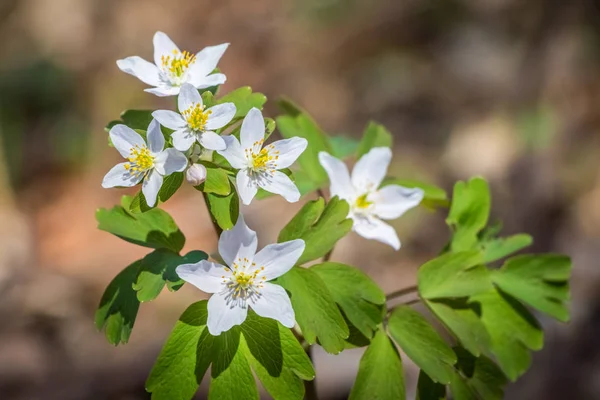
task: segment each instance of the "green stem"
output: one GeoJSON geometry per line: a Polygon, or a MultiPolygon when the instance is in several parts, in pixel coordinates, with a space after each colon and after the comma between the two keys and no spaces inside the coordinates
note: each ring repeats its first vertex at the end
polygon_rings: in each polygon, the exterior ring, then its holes
{"type": "Polygon", "coordinates": [[[222,231],[221,227],[220,227],[210,211],[209,204],[207,196],[207,193],[203,192],[202,191],[205,202],[207,209],[209,212],[210,217],[217,236],[217,240],[219,239],[222,232],[222,231]]]}
{"type": "Polygon", "coordinates": [[[418,291],[418,287],[415,285],[416,286],[412,286],[398,290],[386,295],[386,300],[390,300],[399,297],[418,291]]]}
{"type": "MultiPolygon", "coordinates": [[[[308,400],[318,400],[317,392],[316,387],[316,377],[312,379],[314,380],[308,381],[304,381],[305,387],[305,399],[308,400]]],[[[311,361],[312,362],[314,368],[314,363],[312,354],[312,350],[313,346],[308,346],[310,347],[306,348],[306,353],[311,361]]]]}

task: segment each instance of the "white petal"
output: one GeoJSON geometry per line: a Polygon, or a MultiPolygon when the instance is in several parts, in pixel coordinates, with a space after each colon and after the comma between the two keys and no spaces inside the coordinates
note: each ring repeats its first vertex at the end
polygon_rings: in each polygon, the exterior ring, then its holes
{"type": "Polygon", "coordinates": [[[254,143],[263,139],[265,130],[264,120],[261,111],[256,108],[252,108],[248,113],[244,119],[242,123],[240,135],[242,148],[247,149],[253,147],[254,143]]]}
{"type": "Polygon", "coordinates": [[[424,194],[423,190],[418,188],[407,188],[397,185],[388,185],[375,192],[370,194],[367,200],[372,201],[374,205],[373,213],[383,219],[394,219],[399,217],[410,209],[415,207],[422,201],[424,194]]]}
{"type": "Polygon", "coordinates": [[[181,172],[185,170],[187,166],[188,161],[186,156],[181,152],[173,148],[168,148],[157,155],[155,159],[155,167],[156,171],[165,176],[169,175],[175,172],[181,172]]]}
{"type": "Polygon", "coordinates": [[[195,142],[197,137],[195,133],[186,128],[175,131],[171,136],[173,143],[173,145],[177,150],[182,151],[187,151],[195,142]]]}
{"type": "Polygon", "coordinates": [[[298,201],[300,197],[300,192],[296,186],[287,175],[279,171],[275,171],[272,175],[258,181],[258,185],[268,192],[278,194],[285,198],[289,202],[293,203],[298,201]]]}
{"type": "Polygon", "coordinates": [[[234,103],[226,103],[222,104],[216,105],[206,110],[211,112],[208,118],[205,128],[209,130],[212,130],[221,128],[228,124],[233,118],[235,116],[236,110],[234,103]]]}
{"type": "Polygon", "coordinates": [[[203,89],[222,84],[226,82],[226,76],[221,73],[217,73],[204,77],[200,77],[194,76],[190,77],[188,82],[194,85],[198,89],[203,89]]]}
{"type": "Polygon", "coordinates": [[[241,169],[247,166],[247,161],[242,148],[237,138],[231,135],[223,136],[222,137],[226,145],[226,149],[217,152],[226,159],[230,163],[233,168],[237,169],[241,169]]]}
{"type": "Polygon", "coordinates": [[[157,110],[152,113],[153,118],[154,118],[162,125],[170,129],[177,130],[181,129],[187,126],[186,120],[179,114],[173,111],[167,110],[157,110]]]}
{"type": "Polygon", "coordinates": [[[228,42],[223,44],[214,46],[210,46],[205,48],[196,54],[196,58],[194,63],[187,72],[192,78],[205,77],[215,69],[219,61],[230,44],[228,42]]]}
{"type": "Polygon", "coordinates": [[[199,289],[207,293],[216,293],[224,289],[223,277],[228,278],[231,276],[230,270],[219,264],[207,261],[208,260],[203,260],[194,264],[185,264],[179,265],[176,269],[176,273],[181,279],[193,285],[199,289]]]}
{"type": "Polygon", "coordinates": [[[182,113],[189,108],[196,104],[203,105],[202,99],[197,89],[192,85],[188,83],[184,83],[181,87],[178,99],[178,110],[182,113]]]}
{"type": "Polygon", "coordinates": [[[148,85],[157,86],[160,84],[160,72],[157,66],[137,56],[134,56],[116,61],[118,68],[124,72],[136,77],[148,85]]]}
{"type": "Polygon", "coordinates": [[[296,263],[304,251],[305,247],[305,242],[301,238],[287,242],[267,245],[257,253],[254,257],[255,268],[259,268],[264,267],[264,271],[260,272],[260,276],[265,276],[267,281],[274,279],[288,272],[296,263]]]}
{"type": "Polygon", "coordinates": [[[212,150],[217,150],[217,151],[226,149],[226,144],[223,138],[219,135],[214,132],[210,131],[204,131],[200,136],[199,141],[202,146],[207,149],[212,150]]]}
{"type": "Polygon", "coordinates": [[[180,90],[180,86],[161,86],[154,88],[150,88],[144,89],[144,91],[155,95],[160,97],[173,96],[178,94],[180,90]]]}
{"type": "Polygon", "coordinates": [[[251,304],[252,309],[260,316],[277,320],[284,326],[288,328],[293,328],[295,324],[295,314],[291,304],[290,298],[284,288],[278,285],[266,282],[261,290],[261,296],[255,299],[251,304]]]}
{"type": "Polygon", "coordinates": [[[161,66],[161,56],[165,55],[165,56],[169,55],[173,56],[173,50],[179,52],[179,48],[175,44],[164,32],[157,31],[153,37],[154,53],[154,61],[157,66],[161,66]]]}
{"type": "Polygon", "coordinates": [[[232,301],[230,305],[226,293],[222,292],[220,293],[216,293],[208,300],[208,314],[207,325],[210,335],[217,336],[223,332],[227,331],[234,326],[242,324],[245,320],[247,316],[247,308],[243,308],[235,305],[232,301]]]}
{"type": "Polygon", "coordinates": [[[372,191],[378,188],[386,174],[392,155],[391,150],[387,147],[380,147],[372,149],[359,160],[354,167],[351,180],[354,187],[360,192],[372,191]]]}
{"type": "Polygon", "coordinates": [[[148,146],[151,153],[156,154],[162,152],[165,142],[164,137],[160,128],[160,126],[157,120],[153,119],[149,125],[147,132],[148,146]]]}
{"type": "Polygon", "coordinates": [[[319,161],[321,165],[327,173],[330,181],[330,190],[331,196],[338,196],[342,199],[349,200],[354,196],[354,189],[350,181],[350,178],[348,170],[344,162],[337,158],[336,158],[325,152],[319,152],[319,161]]]}
{"type": "Polygon", "coordinates": [[[248,253],[251,253],[251,257],[255,255],[257,244],[257,237],[256,232],[250,229],[246,224],[242,215],[240,214],[236,223],[232,229],[223,231],[219,239],[218,246],[219,253],[227,265],[231,265],[238,254],[240,247],[246,248],[248,253]]]}
{"type": "Polygon", "coordinates": [[[393,227],[378,219],[373,217],[361,217],[359,218],[354,218],[353,230],[362,237],[375,240],[389,245],[397,251],[400,247],[400,242],[396,233],[393,227]]]}
{"type": "Polygon", "coordinates": [[[105,176],[102,183],[102,187],[106,188],[119,187],[130,187],[134,186],[140,182],[143,176],[141,175],[132,175],[129,170],[125,168],[126,163],[120,163],[113,167],[105,176]]]}
{"type": "Polygon", "coordinates": [[[258,190],[257,182],[249,176],[249,171],[244,169],[239,171],[236,177],[236,184],[238,191],[238,193],[244,205],[249,205],[256,194],[258,190]]]}
{"type": "Polygon", "coordinates": [[[293,138],[276,141],[270,146],[274,146],[271,151],[279,151],[277,162],[276,160],[277,169],[287,168],[287,167],[291,166],[306,148],[308,144],[307,140],[303,138],[297,137],[293,137],[293,138]]]}
{"type": "Polygon", "coordinates": [[[149,173],[144,180],[142,186],[142,191],[146,200],[147,204],[152,208],[156,203],[157,196],[163,182],[163,176],[156,171],[152,169],[149,173]]]}
{"type": "Polygon", "coordinates": [[[122,124],[118,124],[111,128],[109,135],[114,146],[124,158],[128,158],[131,152],[131,149],[137,146],[141,147],[146,145],[144,139],[136,132],[132,129],[122,124]]]}

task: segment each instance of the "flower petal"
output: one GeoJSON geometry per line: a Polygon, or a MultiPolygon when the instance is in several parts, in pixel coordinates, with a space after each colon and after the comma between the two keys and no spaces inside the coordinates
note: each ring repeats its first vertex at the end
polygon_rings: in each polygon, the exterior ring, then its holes
{"type": "Polygon", "coordinates": [[[267,281],[274,279],[288,272],[296,263],[304,251],[305,247],[305,242],[301,238],[283,243],[271,244],[266,246],[255,255],[253,261],[257,265],[253,268],[265,268],[259,275],[266,277],[267,281]]]}
{"type": "Polygon", "coordinates": [[[377,148],[373,148],[358,161],[354,167],[351,179],[353,186],[360,192],[374,191],[378,188],[386,174],[392,155],[390,148],[386,147],[379,147],[377,148]]]}
{"type": "Polygon", "coordinates": [[[296,186],[287,175],[279,171],[274,171],[273,174],[258,181],[258,185],[265,190],[272,193],[278,194],[285,198],[289,202],[293,203],[298,201],[300,197],[300,192],[296,186]]]}
{"type": "Polygon", "coordinates": [[[236,184],[238,191],[238,193],[244,205],[249,205],[256,194],[258,190],[257,182],[249,176],[249,170],[243,169],[238,172],[236,179],[236,184]]]}
{"type": "Polygon", "coordinates": [[[201,107],[203,104],[202,99],[197,89],[192,85],[188,83],[184,83],[181,87],[179,94],[178,101],[178,108],[181,113],[198,103],[201,107]]]}
{"type": "Polygon", "coordinates": [[[172,96],[177,95],[180,91],[180,87],[178,86],[161,86],[154,88],[150,88],[144,89],[144,91],[155,95],[161,97],[172,96]]]}
{"type": "Polygon", "coordinates": [[[167,110],[157,110],[152,113],[153,118],[154,118],[162,125],[170,129],[177,130],[181,129],[187,126],[187,123],[183,117],[179,114],[173,111],[167,110]]]}
{"type": "Polygon", "coordinates": [[[177,150],[182,151],[187,151],[195,142],[197,137],[195,133],[186,128],[175,131],[175,132],[171,134],[173,145],[177,150]]]}
{"type": "Polygon", "coordinates": [[[163,176],[156,171],[155,170],[151,170],[146,177],[143,182],[142,187],[142,192],[148,205],[152,208],[156,203],[157,196],[163,182],[163,176]]]}
{"type": "Polygon", "coordinates": [[[207,261],[208,260],[203,260],[194,264],[185,264],[179,265],[176,269],[176,273],[181,279],[207,293],[216,293],[224,289],[223,277],[228,278],[231,276],[230,270],[219,264],[207,261]]]}
{"type": "Polygon", "coordinates": [[[242,123],[240,135],[242,148],[247,149],[253,147],[254,143],[263,139],[265,130],[264,120],[261,111],[256,108],[252,108],[245,117],[242,123]]]}
{"type": "Polygon", "coordinates": [[[260,316],[277,320],[284,326],[288,328],[293,328],[295,324],[295,314],[291,304],[290,298],[284,288],[278,285],[266,282],[260,291],[261,291],[261,296],[254,298],[251,304],[252,309],[260,316]]]}
{"type": "Polygon", "coordinates": [[[226,148],[217,152],[226,159],[230,163],[233,168],[237,169],[241,169],[247,167],[247,160],[241,147],[240,143],[236,137],[231,135],[223,136],[222,137],[226,144],[226,148]]]}
{"type": "Polygon", "coordinates": [[[347,168],[343,161],[330,155],[326,152],[319,152],[319,161],[321,165],[327,173],[330,181],[330,190],[331,196],[338,196],[342,199],[349,200],[354,196],[354,189],[351,183],[349,173],[347,168]]]}
{"type": "Polygon", "coordinates": [[[193,76],[189,78],[188,82],[193,85],[198,89],[203,89],[214,86],[220,85],[226,82],[226,76],[221,73],[216,73],[205,77],[199,77],[193,76]]]}
{"type": "Polygon", "coordinates": [[[102,183],[102,187],[106,188],[119,187],[130,187],[134,186],[140,182],[143,176],[141,175],[132,175],[129,170],[125,168],[126,163],[120,163],[113,167],[105,176],[102,183]]]}
{"type": "Polygon", "coordinates": [[[221,128],[228,124],[233,118],[235,116],[236,110],[234,103],[226,103],[222,104],[216,105],[206,110],[211,112],[206,123],[205,128],[209,130],[212,130],[221,128]]]}
{"type": "Polygon", "coordinates": [[[383,219],[394,219],[399,217],[412,208],[416,207],[422,200],[424,196],[424,190],[417,188],[407,188],[397,185],[388,185],[369,195],[368,200],[374,203],[373,213],[383,219]]]}
{"type": "Polygon", "coordinates": [[[210,335],[217,336],[223,332],[227,331],[234,326],[242,324],[245,320],[247,316],[247,307],[243,308],[229,301],[227,292],[223,292],[219,293],[216,293],[209,299],[207,307],[208,313],[207,325],[210,335]]]}
{"type": "Polygon", "coordinates": [[[155,159],[155,167],[156,171],[165,176],[169,175],[175,172],[182,172],[186,169],[188,161],[187,157],[181,152],[173,148],[168,148],[157,155],[155,159]]]}
{"type": "Polygon", "coordinates": [[[247,248],[244,252],[251,253],[252,258],[256,252],[257,242],[257,237],[256,232],[250,229],[246,224],[242,215],[240,214],[236,223],[232,229],[223,231],[219,239],[218,246],[219,253],[227,265],[231,266],[234,260],[238,254],[241,247],[247,248]]]}
{"type": "Polygon", "coordinates": [[[120,70],[136,77],[148,85],[157,86],[160,84],[160,72],[157,66],[137,56],[134,56],[116,61],[117,65],[120,70]]]}
{"type": "Polygon", "coordinates": [[[367,239],[372,239],[389,245],[397,251],[400,247],[400,242],[396,233],[393,227],[374,217],[362,217],[356,218],[354,218],[353,230],[361,236],[367,239]]]}
{"type": "Polygon", "coordinates": [[[173,41],[164,32],[157,31],[153,37],[154,53],[154,61],[157,66],[161,66],[162,63],[161,58],[164,55],[173,55],[174,50],[178,52],[180,51],[173,41]]]}
{"type": "Polygon", "coordinates": [[[207,149],[212,150],[226,150],[226,144],[222,137],[214,132],[210,131],[204,131],[200,136],[199,141],[202,146],[207,149]]]}
{"type": "Polygon", "coordinates": [[[215,69],[219,61],[230,44],[225,42],[224,44],[213,46],[208,46],[196,54],[195,63],[189,68],[188,74],[192,77],[205,77],[215,69]]]}
{"type": "Polygon", "coordinates": [[[163,148],[164,148],[165,140],[161,130],[159,122],[154,118],[149,125],[147,132],[148,146],[151,153],[156,154],[162,152],[163,148]]]}
{"type": "Polygon", "coordinates": [[[118,124],[111,128],[109,135],[114,146],[124,158],[128,158],[131,153],[131,149],[137,146],[141,147],[146,145],[144,139],[136,132],[132,129],[122,124],[118,124]]]}
{"type": "Polygon", "coordinates": [[[287,167],[291,166],[306,148],[308,144],[307,140],[303,138],[297,137],[291,137],[293,138],[276,141],[272,143],[273,147],[271,151],[279,151],[277,162],[276,160],[277,169],[287,168],[287,167]]]}

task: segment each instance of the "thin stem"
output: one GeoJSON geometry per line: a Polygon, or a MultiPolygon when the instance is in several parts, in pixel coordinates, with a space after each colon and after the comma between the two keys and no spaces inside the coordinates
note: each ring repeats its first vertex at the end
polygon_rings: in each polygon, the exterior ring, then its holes
{"type": "Polygon", "coordinates": [[[399,297],[415,292],[417,292],[418,288],[416,285],[412,286],[395,291],[387,295],[386,296],[386,300],[390,300],[399,297]]]}
{"type": "Polygon", "coordinates": [[[328,253],[327,252],[323,258],[323,262],[328,262],[331,258],[333,252],[335,248],[335,245],[328,253]]]}
{"type": "MultiPolygon", "coordinates": [[[[314,380],[308,381],[304,381],[305,387],[305,399],[308,400],[318,400],[317,392],[316,387],[316,377],[312,379],[314,380]]],[[[308,356],[314,368],[314,365],[312,353],[313,346],[309,346],[309,347],[305,349],[306,353],[308,356]]]]}
{"type": "Polygon", "coordinates": [[[317,191],[316,190],[318,196],[323,198],[324,199],[325,199],[325,195],[322,189],[320,188],[318,188],[317,191]]]}

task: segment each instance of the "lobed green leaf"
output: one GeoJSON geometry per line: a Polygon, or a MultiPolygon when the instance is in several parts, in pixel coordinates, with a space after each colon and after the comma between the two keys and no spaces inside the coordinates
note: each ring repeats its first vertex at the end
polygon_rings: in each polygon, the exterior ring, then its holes
{"type": "Polygon", "coordinates": [[[451,243],[451,250],[458,251],[470,250],[476,247],[478,240],[478,234],[486,225],[488,220],[491,204],[489,188],[487,182],[481,178],[474,178],[466,182],[459,181],[455,184],[454,189],[452,202],[449,214],[446,220],[447,224],[453,228],[454,232],[451,243]]]}
{"type": "Polygon", "coordinates": [[[383,126],[372,121],[371,120],[365,129],[361,140],[357,149],[357,158],[360,158],[367,153],[373,148],[378,147],[392,147],[393,143],[392,134],[383,126]]]}

